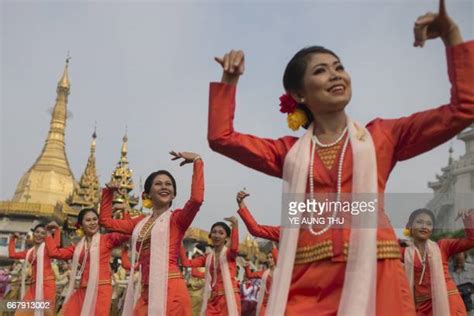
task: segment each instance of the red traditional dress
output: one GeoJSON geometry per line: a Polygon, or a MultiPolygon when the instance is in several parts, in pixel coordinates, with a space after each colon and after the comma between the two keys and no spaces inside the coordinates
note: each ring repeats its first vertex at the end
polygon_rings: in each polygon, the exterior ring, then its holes
{"type": "MultiPolygon", "coordinates": [[[[100,246],[99,253],[100,257],[99,268],[99,275],[95,313],[94,315],[98,316],[109,315],[112,296],[111,271],[109,262],[112,250],[128,240],[129,236],[116,233],[100,234],[100,246]]],[[[90,265],[90,255],[88,255],[84,264],[83,271],[79,284],[76,284],[76,289],[68,301],[62,307],[60,314],[70,316],[80,315],[85,295],[89,277],[90,265]]],[[[76,245],[72,245],[66,248],[59,248],[52,237],[48,236],[45,239],[47,249],[50,257],[55,259],[66,260],[72,259],[76,245]]],[[[83,250],[79,257],[79,263],[83,262],[85,255],[85,250],[83,250]]],[[[54,235],[59,234],[57,230],[54,235]]],[[[70,276],[74,278],[76,276],[70,276]]]]}
{"type": "MultiPolygon", "coordinates": [[[[211,278],[211,293],[207,303],[206,316],[214,315],[227,316],[228,314],[228,310],[225,295],[224,282],[222,277],[221,266],[219,265],[215,266],[215,260],[212,260],[210,266],[210,271],[206,271],[206,274],[210,272],[211,278]]],[[[231,247],[227,249],[227,253],[226,255],[232,284],[239,315],[241,310],[240,301],[240,292],[238,282],[236,278],[237,272],[236,258],[238,255],[238,246],[239,242],[238,229],[233,228],[231,234],[231,247]]],[[[192,259],[189,259],[181,252],[181,262],[184,267],[204,267],[206,264],[206,259],[209,254],[192,259]]]]}
{"type": "MultiPolygon", "coordinates": [[[[167,298],[167,315],[191,315],[191,303],[187,288],[178,264],[178,259],[182,238],[202,205],[204,196],[204,187],[203,164],[202,160],[198,159],[194,163],[191,192],[191,197],[182,209],[177,209],[172,213],[170,221],[169,256],[167,298]]],[[[112,218],[112,208],[113,192],[108,189],[104,189],[102,195],[100,219],[101,225],[108,229],[131,235],[135,227],[144,217],[144,215],[131,219],[116,220],[112,218]]],[[[134,311],[134,315],[147,315],[148,311],[148,290],[150,266],[150,233],[142,239],[139,239],[138,246],[143,243],[139,260],[141,266],[142,278],[142,291],[141,296],[136,305],[134,311]]],[[[142,230],[148,229],[146,223],[142,230]]]]}
{"type": "MultiPolygon", "coordinates": [[[[383,193],[390,174],[397,162],[417,156],[449,140],[471,124],[474,120],[474,41],[447,48],[448,72],[452,86],[450,103],[441,107],[421,112],[399,119],[375,119],[367,125],[375,146],[377,164],[378,192],[383,193]]],[[[336,315],[344,282],[349,242],[350,228],[332,229],[316,237],[304,228],[299,233],[298,245],[286,310],[287,315],[336,315]]],[[[209,122],[208,139],[212,149],[258,171],[281,178],[286,154],[297,141],[297,137],[287,136],[277,139],[266,139],[236,132],[233,127],[236,87],[221,83],[211,83],[210,88],[209,122]]],[[[381,212],[378,217],[379,225],[377,233],[377,276],[376,311],[377,315],[414,315],[415,311],[405,275],[400,260],[400,252],[394,231],[385,213],[381,212]]],[[[314,160],[314,185],[316,193],[337,193],[337,166],[327,169],[323,160],[317,154],[314,160]]],[[[349,143],[342,167],[341,192],[352,193],[352,150],[349,143]]],[[[336,161],[341,153],[340,149],[336,154],[336,161]]]]}
{"type": "MultiPolygon", "coordinates": [[[[467,251],[474,247],[474,214],[464,220],[466,237],[461,239],[442,239],[437,242],[440,250],[443,267],[444,277],[446,284],[448,297],[449,307],[451,315],[467,315],[466,308],[454,282],[450,276],[448,266],[449,262],[449,258],[459,253],[467,251]]],[[[417,316],[430,316],[433,314],[432,309],[432,284],[429,260],[425,260],[425,268],[424,270],[422,260],[417,254],[414,259],[414,292],[417,316]]],[[[406,248],[402,248],[402,258],[404,258],[406,248]]]]}
{"type": "MultiPolygon", "coordinates": [[[[56,292],[56,285],[54,273],[51,266],[51,259],[46,249],[44,250],[43,277],[43,301],[49,302],[50,306],[49,310],[45,310],[45,315],[53,315],[55,310],[56,292]]],[[[34,252],[28,259],[31,266],[32,275],[31,276],[31,282],[28,290],[23,298],[23,301],[35,301],[36,293],[36,286],[37,254],[34,252]]],[[[9,242],[9,257],[12,259],[25,259],[27,254],[28,250],[17,252],[15,246],[16,238],[11,238],[9,242]]],[[[33,315],[34,311],[19,310],[14,314],[18,316],[27,315],[33,315]]],[[[57,234],[54,240],[55,244],[60,244],[60,234],[57,234]]]]}

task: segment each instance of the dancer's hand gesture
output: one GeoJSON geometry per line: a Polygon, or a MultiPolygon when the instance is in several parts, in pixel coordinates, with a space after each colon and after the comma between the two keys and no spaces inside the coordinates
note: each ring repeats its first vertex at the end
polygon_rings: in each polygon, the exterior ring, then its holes
{"type": "Polygon", "coordinates": [[[246,206],[244,200],[249,194],[246,192],[242,190],[237,193],[236,201],[237,201],[239,208],[245,208],[246,206]]]}
{"type": "Polygon", "coordinates": [[[185,164],[192,163],[196,160],[201,158],[198,154],[190,152],[179,152],[171,151],[170,153],[173,157],[172,156],[171,160],[183,159],[183,161],[181,161],[180,166],[184,166],[185,164]]]}
{"type": "Polygon", "coordinates": [[[447,14],[444,0],[440,0],[439,5],[439,10],[438,14],[431,12],[429,12],[421,16],[415,21],[414,30],[414,35],[415,39],[414,44],[415,47],[424,47],[426,40],[434,39],[440,37],[446,46],[453,46],[463,42],[458,26],[447,14]]]}
{"type": "Polygon", "coordinates": [[[244,73],[245,67],[245,58],[243,50],[232,50],[227,53],[222,57],[214,57],[215,61],[221,65],[223,69],[223,73],[222,77],[221,82],[233,85],[236,85],[238,81],[240,76],[244,73]]]}

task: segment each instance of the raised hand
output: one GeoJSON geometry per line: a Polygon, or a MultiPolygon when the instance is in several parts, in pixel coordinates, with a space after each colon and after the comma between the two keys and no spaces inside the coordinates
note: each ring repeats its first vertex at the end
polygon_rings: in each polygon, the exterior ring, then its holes
{"type": "Polygon", "coordinates": [[[237,193],[236,199],[237,203],[239,206],[239,208],[243,208],[246,207],[244,200],[244,199],[250,195],[246,192],[242,190],[237,193]]]}
{"type": "Polygon", "coordinates": [[[474,214],[474,209],[462,209],[458,211],[458,215],[456,219],[457,220],[461,218],[462,220],[466,219],[472,214],[474,214]]]}
{"type": "Polygon", "coordinates": [[[428,40],[440,37],[442,39],[446,46],[451,46],[459,44],[463,42],[458,26],[447,14],[444,0],[440,0],[439,5],[439,10],[438,14],[429,12],[421,16],[415,21],[414,30],[414,35],[415,39],[414,44],[415,47],[423,47],[427,39],[428,40]]]}
{"type": "Polygon", "coordinates": [[[240,76],[244,73],[245,69],[245,62],[244,64],[245,59],[244,52],[240,50],[232,50],[227,53],[222,57],[214,57],[215,61],[221,65],[223,69],[223,73],[222,77],[221,82],[229,84],[236,85],[240,76]]]}
{"type": "Polygon", "coordinates": [[[232,227],[237,227],[238,223],[237,218],[234,216],[230,216],[232,217],[227,217],[223,219],[231,223],[232,227]]]}
{"type": "Polygon", "coordinates": [[[16,239],[20,239],[21,237],[20,233],[16,232],[11,234],[12,236],[12,238],[16,239]]]}
{"type": "Polygon", "coordinates": [[[180,166],[184,166],[185,164],[192,163],[196,160],[201,158],[198,154],[191,152],[180,152],[170,151],[172,152],[168,152],[174,157],[170,159],[172,160],[183,159],[183,161],[181,161],[180,166]]]}
{"type": "Polygon", "coordinates": [[[46,225],[46,228],[48,231],[51,230],[59,229],[61,227],[54,221],[52,221],[46,225]]]}
{"type": "Polygon", "coordinates": [[[115,191],[119,190],[120,186],[120,185],[121,184],[116,181],[110,181],[110,182],[105,184],[107,188],[113,191],[115,191]]]}

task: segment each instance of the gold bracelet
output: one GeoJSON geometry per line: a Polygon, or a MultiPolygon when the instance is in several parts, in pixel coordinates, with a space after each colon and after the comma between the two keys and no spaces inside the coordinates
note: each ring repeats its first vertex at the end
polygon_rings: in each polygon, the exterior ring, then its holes
{"type": "Polygon", "coordinates": [[[201,156],[197,155],[199,156],[196,156],[193,160],[194,163],[195,161],[200,159],[201,160],[202,160],[201,156]]]}

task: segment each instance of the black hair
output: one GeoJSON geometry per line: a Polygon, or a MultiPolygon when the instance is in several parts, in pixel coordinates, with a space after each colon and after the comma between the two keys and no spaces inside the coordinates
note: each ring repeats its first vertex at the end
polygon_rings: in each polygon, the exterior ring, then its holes
{"type": "Polygon", "coordinates": [[[219,226],[223,228],[226,232],[228,238],[231,234],[231,230],[229,226],[224,222],[215,222],[211,227],[210,233],[209,234],[209,238],[210,238],[212,230],[215,228],[213,227],[219,226]]]}
{"type": "Polygon", "coordinates": [[[92,212],[98,217],[100,216],[94,208],[83,208],[79,213],[77,218],[77,222],[81,225],[84,217],[88,212],[92,212]]]}
{"type": "MultiPolygon", "coordinates": [[[[174,195],[176,198],[177,194],[177,187],[175,178],[171,175],[171,173],[166,170],[159,170],[152,173],[146,178],[144,186],[144,192],[148,194],[149,194],[150,191],[153,184],[153,181],[157,175],[165,175],[169,177],[171,179],[172,185],[174,189],[174,195]]],[[[170,206],[172,203],[171,201],[170,206]]]]}
{"type": "Polygon", "coordinates": [[[41,223],[37,224],[32,230],[34,233],[38,228],[42,227],[40,228],[46,229],[46,228],[45,224],[41,223]]]}
{"type": "Polygon", "coordinates": [[[421,208],[412,212],[410,215],[406,228],[410,229],[411,228],[416,217],[421,214],[425,214],[429,216],[430,216],[431,219],[433,224],[433,228],[435,225],[435,217],[434,213],[430,210],[425,208],[421,208]]]}
{"type": "MultiPolygon", "coordinates": [[[[341,59],[332,51],[321,46],[311,46],[302,49],[296,53],[286,66],[283,77],[283,84],[285,91],[290,92],[290,91],[295,92],[301,90],[303,86],[303,80],[306,69],[309,59],[312,54],[329,54],[335,57],[339,60],[341,59]]],[[[310,110],[303,104],[298,103],[297,108],[298,108],[304,111],[308,119],[307,123],[303,126],[306,130],[314,119],[312,114],[310,110]]]]}

